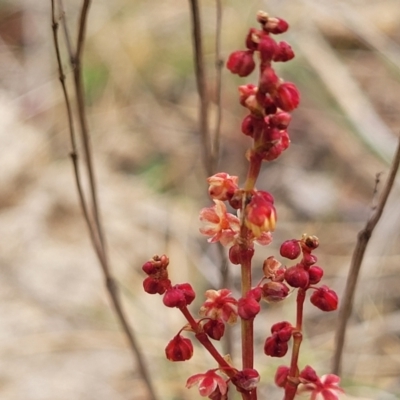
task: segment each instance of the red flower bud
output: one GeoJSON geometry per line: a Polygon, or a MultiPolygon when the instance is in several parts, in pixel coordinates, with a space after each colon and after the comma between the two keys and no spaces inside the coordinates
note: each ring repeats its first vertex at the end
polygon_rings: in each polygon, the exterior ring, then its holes
{"type": "Polygon", "coordinates": [[[275,384],[279,387],[284,388],[286,384],[288,375],[289,375],[290,368],[286,366],[279,366],[277,369],[275,376],[275,384]]]}
{"type": "Polygon", "coordinates": [[[310,266],[316,263],[317,261],[317,257],[314,255],[305,252],[303,255],[302,264],[306,266],[310,266]]]}
{"type": "Polygon", "coordinates": [[[278,87],[276,92],[273,97],[275,102],[278,107],[284,111],[288,112],[293,110],[298,107],[300,99],[300,95],[298,89],[294,84],[289,82],[285,82],[278,87]]]}
{"type": "Polygon", "coordinates": [[[324,272],[323,269],[317,266],[311,266],[308,271],[309,275],[309,283],[313,285],[319,283],[322,277],[324,272]]]}
{"type": "Polygon", "coordinates": [[[281,342],[277,336],[273,334],[273,336],[267,338],[264,345],[264,353],[269,356],[273,357],[277,357],[279,358],[285,356],[288,350],[288,343],[286,342],[281,342]]]}
{"type": "Polygon", "coordinates": [[[154,277],[148,276],[143,282],[143,287],[145,291],[146,292],[150,294],[164,294],[167,289],[171,286],[171,283],[169,279],[165,279],[161,280],[153,278],[154,277]]]}
{"type": "Polygon", "coordinates": [[[271,67],[265,67],[262,72],[259,83],[259,92],[262,93],[274,93],[279,82],[279,78],[271,67]]]}
{"type": "Polygon", "coordinates": [[[193,347],[192,343],[189,339],[185,338],[180,335],[177,335],[169,342],[165,350],[165,353],[168,360],[173,361],[184,361],[188,360],[192,357],[193,353],[193,347]]]}
{"type": "Polygon", "coordinates": [[[302,266],[298,265],[288,268],[285,272],[285,279],[288,284],[293,287],[297,288],[301,288],[306,289],[309,284],[309,276],[308,271],[305,270],[302,266]]]}
{"type": "Polygon", "coordinates": [[[293,240],[288,240],[281,244],[280,251],[281,256],[289,259],[292,260],[296,259],[299,256],[301,252],[301,248],[299,244],[298,240],[292,239],[293,240]]]}
{"type": "Polygon", "coordinates": [[[324,285],[319,288],[311,295],[310,300],[312,304],[323,311],[327,312],[336,310],[338,305],[338,297],[336,293],[324,285]]]}
{"type": "Polygon", "coordinates": [[[278,62],[285,62],[290,60],[294,58],[295,55],[290,45],[286,42],[282,41],[277,44],[277,48],[274,54],[273,61],[278,62]]]}
{"type": "Polygon", "coordinates": [[[236,244],[229,249],[229,259],[234,265],[238,265],[246,261],[251,261],[252,258],[254,254],[254,248],[249,248],[243,249],[237,244],[236,244]]]}
{"type": "Polygon", "coordinates": [[[283,283],[279,282],[269,282],[265,284],[264,284],[262,288],[262,296],[263,300],[269,303],[273,303],[278,302],[283,300],[287,297],[289,293],[289,289],[288,286],[283,283]]]}
{"type": "Polygon", "coordinates": [[[254,132],[254,128],[253,119],[252,115],[247,115],[243,120],[241,126],[242,133],[243,133],[247,136],[253,137],[254,132]]]}
{"type": "Polygon", "coordinates": [[[287,31],[289,27],[289,24],[284,20],[280,18],[274,18],[276,17],[272,18],[268,18],[267,22],[264,24],[263,28],[264,30],[274,34],[279,34],[283,33],[287,31]]]}
{"type": "Polygon", "coordinates": [[[244,77],[250,75],[253,71],[255,67],[255,63],[253,57],[253,51],[248,50],[246,51],[237,51],[231,54],[227,62],[227,67],[231,72],[240,76],[240,77],[244,77]]]}
{"type": "Polygon", "coordinates": [[[258,44],[258,38],[261,33],[263,33],[254,28],[251,28],[246,38],[245,44],[246,44],[247,49],[254,51],[257,50],[258,44]]]}
{"type": "Polygon", "coordinates": [[[260,310],[260,305],[254,297],[250,296],[248,296],[244,298],[240,298],[238,302],[238,314],[242,319],[247,320],[253,319],[259,312],[260,310]]]}
{"type": "Polygon", "coordinates": [[[260,39],[260,41],[258,45],[258,50],[260,53],[261,62],[266,63],[270,62],[273,58],[277,49],[277,45],[274,39],[273,39],[268,35],[264,34],[260,39]]]}
{"type": "Polygon", "coordinates": [[[189,305],[193,301],[195,297],[195,293],[193,289],[190,284],[186,283],[183,284],[179,284],[172,287],[167,290],[163,298],[163,302],[165,306],[170,307],[175,307],[180,308],[189,305]]]}
{"type": "Polygon", "coordinates": [[[291,324],[290,323],[286,321],[282,321],[273,325],[271,328],[271,333],[276,334],[281,342],[285,342],[289,341],[292,335],[293,328],[291,324]]]}
{"type": "Polygon", "coordinates": [[[270,118],[270,124],[275,127],[281,130],[287,129],[290,123],[291,119],[292,118],[290,114],[286,112],[278,112],[270,118]]]}
{"type": "Polygon", "coordinates": [[[206,334],[211,338],[215,340],[220,340],[224,334],[225,329],[225,325],[222,320],[218,319],[210,319],[203,325],[203,329],[206,334]]]}

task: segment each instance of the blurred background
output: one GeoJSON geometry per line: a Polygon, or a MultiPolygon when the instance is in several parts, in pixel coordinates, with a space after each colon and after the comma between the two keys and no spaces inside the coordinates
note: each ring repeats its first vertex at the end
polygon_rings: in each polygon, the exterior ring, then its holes
{"type": "MultiPolygon", "coordinates": [[[[10,400],[146,400],[146,394],[122,333],[110,309],[100,270],[92,249],[78,203],[69,154],[68,126],[52,41],[50,1],[0,0],[0,398],[10,400]]],[[[203,291],[220,285],[218,250],[198,234],[198,210],[209,205],[197,120],[198,102],[192,56],[189,3],[181,0],[150,1],[96,0],[90,11],[84,66],[86,96],[100,201],[112,266],[123,295],[123,301],[140,342],[161,400],[199,399],[197,391],[183,388],[189,375],[209,369],[210,356],[197,346],[192,361],[174,364],[165,360],[164,348],[185,322],[178,312],[163,307],[160,297],[143,294],[141,265],[155,254],[169,254],[172,279],[176,282],[192,281],[199,295],[194,308],[201,304],[203,291]]],[[[266,256],[278,255],[280,242],[306,233],[318,236],[321,244],[317,254],[326,275],[324,282],[342,294],[357,234],[370,215],[386,178],[400,129],[400,0],[296,0],[243,1],[227,0],[223,2],[222,56],[225,61],[231,51],[242,49],[247,30],[255,25],[255,14],[260,8],[289,21],[291,30],[278,39],[289,41],[297,54],[292,62],[275,66],[281,76],[299,86],[303,98],[289,131],[293,143],[280,159],[264,167],[257,187],[275,195],[279,221],[272,246],[258,249],[255,261],[256,277],[266,256]]],[[[362,268],[343,361],[343,385],[351,397],[392,400],[400,397],[400,192],[398,179],[384,214],[373,235],[362,268]]],[[[256,74],[242,80],[223,70],[221,149],[219,169],[244,179],[247,166],[244,154],[250,143],[239,131],[245,111],[238,103],[237,85],[257,80],[256,74]]],[[[329,373],[337,313],[324,313],[307,306],[301,365],[312,364],[320,374],[329,373]]],[[[274,390],[273,377],[276,366],[289,361],[266,358],[261,348],[273,322],[294,319],[294,295],[281,305],[263,305],[263,314],[257,318],[257,365],[263,377],[260,392],[263,398],[282,398],[274,390]]],[[[216,111],[215,31],[216,27],[215,1],[201,1],[211,113],[210,125],[214,130],[216,111]]],[[[76,30],[80,1],[67,1],[66,17],[73,36],[76,30]]],[[[68,80],[72,79],[64,46],[62,51],[68,80]]],[[[238,356],[238,329],[234,328],[234,358],[238,356]]],[[[233,284],[238,289],[238,269],[231,265],[233,284]]]]}

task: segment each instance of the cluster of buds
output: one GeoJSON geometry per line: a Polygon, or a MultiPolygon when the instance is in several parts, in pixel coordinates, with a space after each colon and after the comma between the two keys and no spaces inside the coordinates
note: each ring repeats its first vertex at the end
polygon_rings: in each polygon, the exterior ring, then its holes
{"type": "Polygon", "coordinates": [[[284,82],[276,73],[272,66],[272,62],[285,62],[290,60],[294,57],[294,53],[290,45],[284,41],[276,42],[271,35],[284,33],[288,28],[287,22],[281,19],[269,17],[267,13],[260,11],[257,16],[257,20],[261,25],[261,29],[251,28],[247,36],[245,43],[247,50],[242,50],[232,53],[227,63],[228,69],[233,73],[243,77],[252,73],[256,65],[254,58],[255,54],[259,54],[259,79],[258,86],[250,84],[239,87],[240,103],[250,111],[242,123],[242,132],[254,139],[254,146],[249,155],[250,158],[256,154],[264,160],[269,161],[276,159],[282,152],[288,148],[290,141],[287,129],[291,120],[290,112],[297,108],[300,98],[299,92],[294,84],[290,82],[284,82]]]}
{"type": "Polygon", "coordinates": [[[261,311],[261,300],[271,303],[282,301],[290,294],[297,291],[297,310],[296,325],[284,320],[274,324],[264,344],[264,352],[267,356],[284,357],[289,349],[289,343],[293,340],[291,366],[280,366],[276,372],[275,383],[285,390],[285,400],[292,400],[297,393],[309,392],[312,399],[337,400],[339,378],[334,375],[318,377],[313,369],[308,366],[301,371],[298,365],[299,351],[302,338],[303,307],[307,292],[311,290],[310,302],[322,311],[335,311],[339,302],[336,293],[325,285],[317,286],[323,275],[322,268],[316,265],[317,259],[313,252],[319,245],[317,237],[304,235],[300,240],[292,239],[282,243],[280,250],[281,256],[290,260],[302,259],[294,266],[285,266],[272,256],[265,260],[262,267],[263,277],[256,286],[252,285],[252,261],[256,243],[264,246],[270,244],[277,219],[273,196],[268,192],[256,189],[255,184],[259,174],[262,162],[275,160],[289,146],[290,140],[287,130],[291,120],[290,112],[298,106],[300,95],[295,85],[278,77],[272,66],[272,62],[287,62],[295,56],[288,42],[275,42],[272,35],[284,33],[288,28],[287,22],[278,18],[270,18],[266,12],[259,12],[256,19],[262,27],[250,29],[245,40],[246,49],[232,53],[227,62],[228,70],[242,77],[247,76],[256,68],[256,55],[259,60],[259,78],[258,85],[247,84],[239,87],[240,102],[249,112],[242,122],[242,132],[253,140],[247,155],[249,166],[246,182],[240,188],[238,177],[222,172],[208,178],[209,194],[215,205],[201,209],[200,220],[203,225],[200,231],[212,243],[218,242],[228,247],[229,259],[233,265],[241,265],[241,297],[236,299],[228,288],[207,291],[197,317],[187,308],[197,296],[190,283],[172,284],[168,277],[168,259],[165,255],[154,257],[143,265],[142,270],[149,276],[142,282],[146,293],[163,295],[164,306],[178,308],[187,322],[166,346],[165,353],[168,360],[175,361],[187,361],[193,356],[193,345],[190,339],[183,337],[182,331],[191,332],[214,359],[218,367],[192,376],[187,381],[186,387],[197,385],[200,395],[213,400],[227,400],[229,384],[233,384],[244,400],[256,400],[260,376],[253,367],[254,351],[253,324],[255,318],[261,311]],[[235,324],[239,319],[242,326],[242,369],[234,367],[229,357],[223,355],[214,347],[212,340],[218,341],[224,336],[226,324],[235,324]]]}

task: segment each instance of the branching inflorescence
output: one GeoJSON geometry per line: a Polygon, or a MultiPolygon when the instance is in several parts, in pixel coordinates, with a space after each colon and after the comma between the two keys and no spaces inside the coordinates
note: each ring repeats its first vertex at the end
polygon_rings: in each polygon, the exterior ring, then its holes
{"type": "Polygon", "coordinates": [[[275,42],[272,35],[284,33],[288,28],[287,22],[281,19],[269,17],[267,13],[261,11],[256,15],[261,29],[251,28],[245,39],[247,49],[231,53],[226,66],[233,73],[243,77],[248,76],[256,67],[255,55],[259,60],[259,85],[248,84],[239,87],[240,102],[249,112],[242,122],[242,132],[252,139],[252,146],[246,153],[249,165],[246,181],[240,188],[237,177],[220,172],[208,178],[209,194],[214,202],[213,206],[201,210],[200,219],[203,225],[199,232],[209,237],[209,243],[219,242],[229,248],[229,258],[232,264],[241,266],[241,298],[235,299],[228,288],[207,291],[205,301],[199,310],[200,318],[195,317],[188,307],[196,297],[195,291],[189,283],[172,284],[168,275],[169,260],[167,256],[155,256],[143,265],[143,271],[148,275],[143,284],[146,293],[163,295],[163,304],[168,307],[178,308],[188,322],[168,344],[165,350],[166,356],[170,361],[187,361],[193,356],[193,346],[191,340],[183,336],[182,331],[191,332],[217,362],[214,368],[190,377],[187,382],[187,387],[198,385],[200,395],[216,400],[228,399],[228,383],[232,384],[245,400],[257,400],[257,387],[260,377],[254,366],[254,319],[259,314],[261,300],[271,303],[282,301],[292,292],[297,292],[296,324],[284,321],[274,324],[264,344],[264,354],[273,357],[284,357],[288,351],[288,343],[292,341],[291,361],[289,365],[278,367],[275,377],[275,383],[284,390],[284,400],[293,399],[297,393],[309,392],[311,399],[336,400],[342,389],[338,387],[339,379],[336,375],[326,375],[319,378],[310,365],[300,370],[298,362],[300,346],[302,341],[303,307],[307,292],[311,293],[310,302],[324,312],[337,310],[338,300],[336,293],[325,285],[317,286],[323,275],[323,269],[316,265],[317,259],[314,253],[319,244],[317,237],[304,235],[299,239],[286,240],[281,246],[279,255],[290,260],[301,260],[292,266],[285,266],[272,256],[265,260],[262,267],[263,277],[254,287],[252,280],[252,261],[255,243],[265,246],[271,242],[277,219],[273,196],[268,192],[256,189],[255,185],[259,174],[262,162],[275,160],[291,143],[287,130],[291,120],[290,112],[297,108],[300,98],[299,91],[293,83],[283,81],[273,69],[272,62],[287,62],[295,56],[288,42],[275,42]],[[235,324],[239,318],[241,325],[242,353],[241,368],[235,367],[229,357],[222,355],[211,342],[223,338],[226,324],[235,324]],[[236,215],[227,211],[226,202],[236,211],[236,215]]]}

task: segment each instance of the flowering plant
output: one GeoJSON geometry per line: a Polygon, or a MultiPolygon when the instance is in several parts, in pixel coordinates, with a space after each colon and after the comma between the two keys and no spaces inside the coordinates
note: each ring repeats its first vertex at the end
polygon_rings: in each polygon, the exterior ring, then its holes
{"type": "Polygon", "coordinates": [[[248,76],[256,67],[256,55],[259,63],[259,85],[247,84],[239,87],[239,102],[249,111],[241,126],[242,133],[252,138],[252,145],[246,154],[249,164],[246,181],[240,187],[238,177],[222,172],[208,178],[209,194],[215,205],[201,209],[200,218],[202,225],[200,231],[212,243],[219,242],[228,248],[230,262],[241,267],[241,297],[236,299],[229,288],[207,291],[205,300],[199,311],[200,319],[188,309],[197,294],[189,283],[172,284],[168,274],[169,259],[166,255],[155,256],[144,264],[142,269],[148,275],[143,284],[146,293],[163,295],[164,306],[179,309],[187,323],[168,344],[165,351],[167,358],[172,361],[187,361],[193,356],[192,341],[181,334],[189,331],[210,354],[216,363],[211,370],[188,377],[187,388],[197,385],[200,395],[215,400],[228,399],[228,388],[233,386],[245,400],[257,400],[257,387],[260,376],[254,365],[254,321],[261,309],[261,300],[270,303],[282,301],[291,293],[297,292],[296,322],[280,321],[271,326],[271,335],[264,341],[264,354],[273,357],[282,357],[286,355],[292,342],[291,359],[288,366],[281,366],[276,370],[275,383],[284,390],[284,400],[293,399],[297,393],[309,393],[312,399],[336,400],[342,389],[338,386],[339,378],[334,375],[325,375],[319,378],[311,366],[299,369],[299,352],[302,340],[303,320],[303,308],[307,293],[311,293],[310,300],[314,306],[325,312],[337,310],[338,298],[335,292],[325,285],[319,286],[324,270],[318,265],[314,251],[320,246],[316,236],[304,235],[299,239],[286,240],[280,247],[280,255],[289,260],[300,260],[292,266],[284,265],[272,256],[265,260],[262,267],[263,278],[253,286],[252,275],[252,261],[256,243],[265,247],[271,242],[277,219],[273,196],[268,191],[256,189],[256,182],[263,162],[270,162],[276,159],[289,147],[290,139],[287,130],[291,120],[290,112],[299,106],[300,95],[296,85],[279,78],[272,66],[272,62],[287,62],[295,56],[290,45],[283,41],[278,42],[271,36],[284,33],[288,28],[288,23],[281,18],[273,18],[263,11],[256,15],[261,28],[250,28],[245,40],[246,49],[233,52],[227,62],[227,68],[233,73],[243,77],[248,76]],[[219,340],[224,336],[226,324],[235,324],[239,319],[241,324],[242,360],[240,367],[235,366],[228,357],[224,357],[215,347],[211,340],[219,340]],[[228,212],[227,204],[236,212],[228,212]]]}

